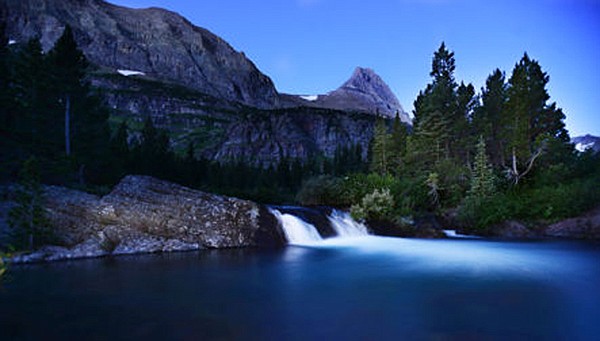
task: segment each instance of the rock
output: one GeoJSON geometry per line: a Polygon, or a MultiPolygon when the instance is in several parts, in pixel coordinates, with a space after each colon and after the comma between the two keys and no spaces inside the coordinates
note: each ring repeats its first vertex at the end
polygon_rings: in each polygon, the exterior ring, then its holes
{"type": "Polygon", "coordinates": [[[538,238],[539,234],[530,229],[520,222],[516,221],[509,220],[497,225],[491,227],[488,232],[492,237],[496,237],[510,239],[521,239],[538,238]]]}
{"type": "Polygon", "coordinates": [[[551,237],[578,239],[593,239],[600,240],[600,207],[597,208],[586,213],[581,216],[564,220],[551,225],[546,228],[544,232],[545,235],[551,237]]]}
{"type": "Polygon", "coordinates": [[[206,193],[146,176],[127,176],[106,196],[100,197],[74,190],[53,186],[45,187],[47,214],[63,247],[46,247],[32,254],[17,256],[12,261],[24,262],[104,256],[110,254],[122,254],[195,250],[203,248],[230,248],[264,246],[280,246],[285,244],[285,238],[276,221],[264,207],[249,201],[206,193]]]}
{"type": "Polygon", "coordinates": [[[228,126],[220,141],[212,148],[205,149],[202,153],[204,157],[223,161],[230,160],[251,160],[255,163],[267,166],[278,162],[282,157],[295,158],[305,160],[310,157],[321,156],[332,158],[337,148],[341,146],[349,147],[357,144],[362,147],[362,158],[366,158],[370,141],[372,137],[375,120],[373,116],[364,114],[349,115],[340,111],[305,108],[285,109],[272,112],[265,111],[249,114],[228,126]]]}

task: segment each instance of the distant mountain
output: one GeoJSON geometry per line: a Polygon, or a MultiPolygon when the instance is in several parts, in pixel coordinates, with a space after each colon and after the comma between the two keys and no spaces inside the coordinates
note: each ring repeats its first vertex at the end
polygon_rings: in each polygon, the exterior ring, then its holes
{"type": "Polygon", "coordinates": [[[401,120],[406,123],[411,124],[411,120],[409,116],[402,107],[397,98],[386,83],[371,69],[367,68],[357,67],[351,77],[341,86],[337,89],[326,94],[321,95],[303,96],[296,96],[296,101],[302,105],[348,111],[356,111],[377,114],[387,117],[395,117],[397,112],[400,116],[401,120]]]}
{"type": "Polygon", "coordinates": [[[588,134],[583,136],[573,137],[570,142],[575,145],[576,150],[583,152],[590,149],[594,151],[594,153],[600,153],[600,137],[594,136],[588,134]]]}
{"type": "Polygon", "coordinates": [[[120,74],[142,76],[179,84],[218,98],[233,101],[260,108],[272,108],[279,105],[278,94],[270,78],[261,73],[251,61],[242,53],[235,51],[227,42],[205,29],[195,26],[178,14],[158,8],[132,9],[113,5],[100,0],[0,0],[0,4],[6,13],[9,38],[15,42],[22,42],[34,37],[39,37],[45,50],[50,49],[62,33],[67,23],[72,27],[78,44],[92,63],[115,73],[121,69],[120,74]]]}

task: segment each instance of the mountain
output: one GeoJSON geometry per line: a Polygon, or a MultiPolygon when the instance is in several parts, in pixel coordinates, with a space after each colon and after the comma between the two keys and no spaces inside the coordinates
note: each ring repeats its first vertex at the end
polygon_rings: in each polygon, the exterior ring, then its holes
{"type": "Polygon", "coordinates": [[[341,86],[335,90],[323,95],[303,96],[297,96],[295,100],[307,106],[327,108],[348,111],[357,111],[380,115],[393,118],[398,113],[403,123],[411,124],[411,120],[409,116],[402,107],[397,98],[382,78],[369,68],[357,67],[351,77],[341,86]]]}
{"type": "Polygon", "coordinates": [[[571,143],[575,145],[576,151],[583,152],[591,149],[595,153],[600,153],[600,137],[595,136],[587,134],[587,135],[575,137],[571,138],[571,143]]]}
{"type": "Polygon", "coordinates": [[[114,73],[121,69],[121,74],[145,76],[149,78],[179,84],[212,96],[260,108],[271,108],[279,105],[278,94],[270,78],[261,73],[251,61],[242,53],[235,51],[227,42],[205,29],[195,26],[178,14],[158,8],[132,9],[110,4],[100,0],[0,0],[0,4],[6,13],[9,38],[16,42],[22,42],[34,37],[39,37],[45,50],[49,50],[62,33],[67,23],[72,27],[78,44],[92,63],[114,73]]]}
{"type": "Polygon", "coordinates": [[[376,112],[391,118],[398,111],[403,122],[410,123],[409,118],[385,82],[370,69],[357,68],[351,78],[339,88],[312,101],[300,96],[279,94],[269,77],[261,73],[245,55],[236,51],[226,42],[207,30],[193,25],[178,14],[157,8],[133,9],[113,5],[101,0],[0,0],[0,14],[6,22],[10,41],[16,48],[29,39],[39,37],[45,50],[49,50],[62,33],[66,24],[71,25],[77,43],[94,67],[89,76],[91,84],[98,89],[111,113],[110,121],[113,127],[126,120],[133,140],[139,135],[145,118],[150,117],[156,126],[167,131],[175,151],[183,154],[190,143],[195,146],[196,155],[223,162],[241,159],[254,164],[271,165],[283,158],[333,157],[337,148],[360,145],[365,158],[372,135],[376,112]]]}

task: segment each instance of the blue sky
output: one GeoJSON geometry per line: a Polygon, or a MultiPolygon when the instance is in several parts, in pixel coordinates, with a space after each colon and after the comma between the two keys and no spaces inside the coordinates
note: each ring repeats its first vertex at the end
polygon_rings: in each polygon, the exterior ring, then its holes
{"type": "Polygon", "coordinates": [[[567,127],[573,136],[589,133],[600,136],[600,0],[306,0],[204,0],[200,1],[178,0],[163,1],[151,0],[110,0],[110,2],[130,7],[142,8],[151,6],[166,8],[181,14],[197,25],[208,29],[226,40],[237,50],[242,51],[266,74],[271,77],[280,92],[300,94],[321,94],[337,88],[349,77],[356,66],[372,67],[391,87],[406,111],[412,112],[415,96],[428,84],[432,55],[443,40],[454,51],[457,65],[456,78],[474,84],[478,90],[483,86],[486,78],[495,68],[501,68],[509,76],[515,64],[525,52],[538,61],[550,77],[549,90],[551,98],[565,111],[567,127]]]}

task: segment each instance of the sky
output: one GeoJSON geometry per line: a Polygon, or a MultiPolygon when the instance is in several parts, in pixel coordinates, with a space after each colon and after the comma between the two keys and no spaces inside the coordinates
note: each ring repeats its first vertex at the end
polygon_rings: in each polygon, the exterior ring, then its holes
{"type": "Polygon", "coordinates": [[[433,53],[443,41],[455,53],[457,82],[471,83],[480,91],[488,75],[497,67],[509,77],[515,65],[525,52],[540,63],[542,68],[550,77],[548,88],[551,100],[565,111],[567,128],[572,136],[587,134],[600,135],[600,0],[322,0],[168,0],[108,0],[113,3],[134,8],[161,7],[180,13],[194,24],[205,28],[226,40],[234,49],[244,52],[260,70],[271,78],[279,92],[306,95],[323,94],[335,89],[348,79],[357,66],[373,68],[393,90],[406,112],[412,112],[414,99],[430,80],[429,75],[433,53]]]}

